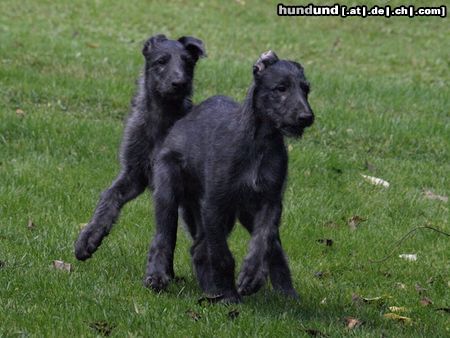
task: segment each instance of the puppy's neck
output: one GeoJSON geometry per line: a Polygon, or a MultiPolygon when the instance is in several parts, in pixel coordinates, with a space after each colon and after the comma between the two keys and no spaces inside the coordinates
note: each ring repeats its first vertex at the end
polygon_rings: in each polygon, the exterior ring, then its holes
{"type": "Polygon", "coordinates": [[[278,129],[274,126],[272,121],[258,113],[255,102],[255,92],[256,90],[254,82],[250,88],[242,106],[242,116],[245,127],[248,131],[248,134],[252,136],[254,142],[263,141],[269,139],[282,137],[282,136],[278,129]]]}

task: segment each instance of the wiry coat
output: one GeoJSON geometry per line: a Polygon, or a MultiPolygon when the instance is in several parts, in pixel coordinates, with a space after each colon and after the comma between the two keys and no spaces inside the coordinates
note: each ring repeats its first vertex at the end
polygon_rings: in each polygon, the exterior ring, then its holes
{"type": "Polygon", "coordinates": [[[278,60],[274,52],[261,55],[254,69],[255,80],[242,106],[223,96],[212,97],[197,106],[184,118],[175,123],[157,156],[154,168],[154,198],[157,226],[157,232],[150,249],[145,282],[149,286],[158,290],[165,288],[170,279],[176,237],[177,209],[181,208],[183,217],[194,240],[191,252],[195,271],[201,287],[208,294],[220,294],[226,302],[240,302],[240,296],[254,293],[263,285],[269,275],[274,288],[288,295],[297,296],[292,284],[289,268],[282,248],[278,230],[282,209],[282,199],[287,169],[287,155],[282,134],[299,137],[305,128],[313,123],[313,114],[307,100],[309,87],[300,65],[290,61],[278,60]],[[247,256],[238,279],[237,290],[234,281],[234,261],[226,240],[237,218],[252,235],[247,256]]]}
{"type": "Polygon", "coordinates": [[[195,65],[199,58],[205,55],[203,44],[200,40],[192,37],[183,37],[177,40],[169,40],[163,35],[157,35],[147,40],[142,51],[145,58],[145,66],[143,74],[138,81],[137,93],[132,101],[131,112],[127,121],[120,152],[121,171],[110,187],[102,193],[92,218],[88,225],[82,230],[75,245],[75,255],[80,260],[85,260],[91,257],[100,245],[104,237],[108,235],[122,208],[127,202],[135,198],[143,192],[146,187],[153,188],[153,155],[160,146],[170,128],[179,119],[187,114],[192,107],[191,99],[193,78],[195,65]]]}

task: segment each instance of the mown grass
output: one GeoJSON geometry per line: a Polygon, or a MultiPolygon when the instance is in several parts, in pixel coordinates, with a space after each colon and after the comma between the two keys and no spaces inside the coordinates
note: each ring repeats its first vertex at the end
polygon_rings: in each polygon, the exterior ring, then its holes
{"type": "MultiPolygon", "coordinates": [[[[449,314],[435,309],[450,306],[449,238],[427,230],[419,232],[396,249],[394,257],[376,265],[369,262],[388,254],[390,244],[414,227],[427,224],[448,231],[448,203],[423,197],[423,188],[448,196],[450,164],[449,72],[450,28],[447,18],[278,18],[273,3],[254,1],[210,2],[168,1],[163,2],[51,1],[7,1],[0,4],[0,336],[92,336],[106,334],[120,336],[307,336],[305,329],[316,329],[330,336],[444,337],[449,335],[449,314]],[[159,31],[173,37],[193,35],[204,39],[209,57],[199,63],[196,73],[195,102],[219,92],[242,100],[251,79],[251,64],[263,50],[274,49],[280,57],[302,61],[313,88],[310,101],[318,120],[301,141],[289,141],[292,147],[281,235],[290,260],[294,280],[302,299],[300,303],[285,299],[266,289],[231,308],[219,305],[197,305],[200,292],[191,271],[187,237],[180,230],[175,265],[177,275],[184,277],[159,296],[142,287],[146,253],[155,224],[148,193],[126,206],[119,223],[90,262],[81,263],[74,260],[73,245],[81,224],[88,221],[99,194],[112,180],[118,171],[117,150],[135,81],[142,65],[141,41],[159,31]],[[405,306],[412,321],[410,325],[383,318],[389,306],[405,306]],[[383,178],[392,184],[387,190],[363,181],[361,173],[383,178]],[[56,258],[73,264],[73,273],[59,272],[50,266],[56,258]],[[354,293],[364,297],[384,297],[382,302],[363,304],[351,300],[354,293]],[[349,315],[365,322],[354,330],[347,329],[342,319],[349,315]],[[354,232],[346,221],[355,214],[366,219],[354,232]],[[413,263],[398,258],[399,253],[416,253],[419,259],[413,263]],[[323,237],[334,240],[330,248],[316,242],[323,237]],[[425,295],[434,303],[424,307],[419,301],[425,295]],[[238,317],[230,320],[228,311],[238,309],[238,317]],[[27,229],[29,218],[37,226],[27,229]],[[418,293],[416,283],[427,289],[418,293]]],[[[238,263],[244,258],[248,235],[238,226],[229,241],[238,263]]],[[[380,6],[388,2],[369,2],[380,6]]]]}

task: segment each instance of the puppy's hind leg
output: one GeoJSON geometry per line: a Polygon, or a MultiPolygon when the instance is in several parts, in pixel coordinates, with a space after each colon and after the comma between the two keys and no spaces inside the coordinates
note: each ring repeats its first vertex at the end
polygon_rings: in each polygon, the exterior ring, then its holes
{"type": "Polygon", "coordinates": [[[131,169],[124,169],[109,188],[102,193],[92,218],[88,225],[81,231],[75,245],[75,252],[76,258],[83,261],[91,257],[100,245],[104,237],[108,235],[112,227],[119,215],[121,208],[129,201],[135,198],[145,190],[146,184],[145,176],[139,171],[131,169]]]}

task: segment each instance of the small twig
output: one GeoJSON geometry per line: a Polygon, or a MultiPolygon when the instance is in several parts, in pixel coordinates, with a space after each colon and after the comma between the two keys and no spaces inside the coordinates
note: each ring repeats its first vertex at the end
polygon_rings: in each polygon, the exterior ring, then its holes
{"type": "Polygon", "coordinates": [[[377,260],[368,259],[370,263],[381,263],[385,261],[394,255],[395,251],[404,240],[406,239],[413,233],[420,229],[429,229],[439,233],[446,236],[450,236],[450,234],[443,231],[439,229],[429,226],[419,226],[415,228],[414,228],[407,233],[398,240],[391,245],[392,250],[391,253],[381,259],[377,260]]]}

